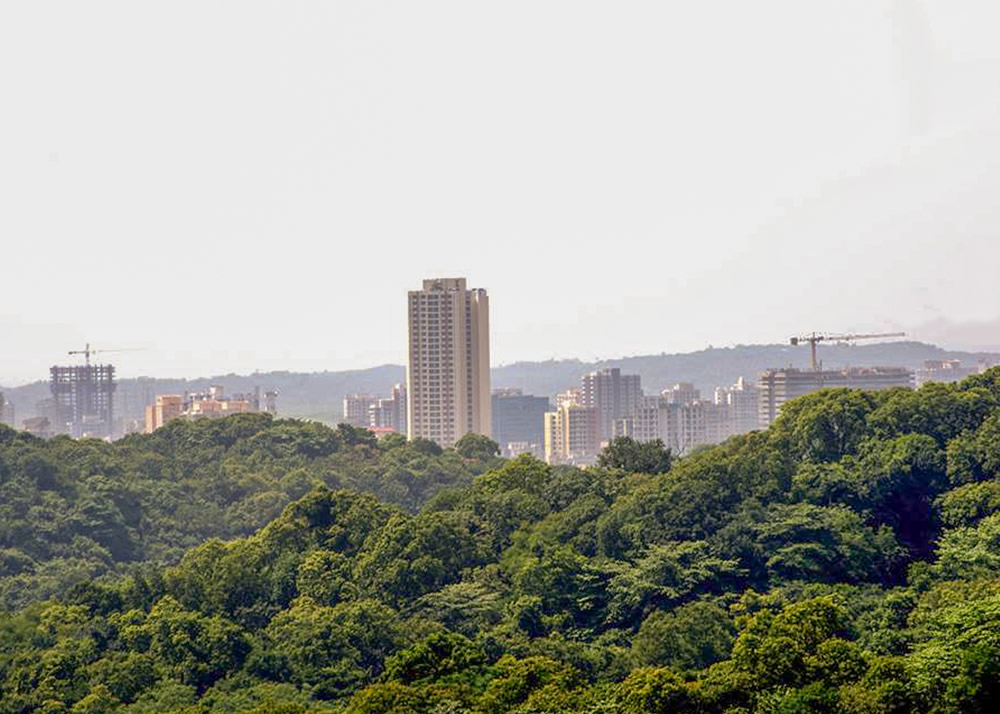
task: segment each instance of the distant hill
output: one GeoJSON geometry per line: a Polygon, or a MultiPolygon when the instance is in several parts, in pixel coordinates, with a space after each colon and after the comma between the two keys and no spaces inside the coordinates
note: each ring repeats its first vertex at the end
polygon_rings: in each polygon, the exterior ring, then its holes
{"type": "MultiPolygon", "coordinates": [[[[707,396],[715,386],[730,384],[741,376],[752,381],[764,369],[789,366],[807,368],[809,359],[809,347],[782,345],[739,345],[734,347],[714,348],[688,353],[637,356],[605,361],[553,360],[541,362],[522,362],[496,367],[492,370],[492,387],[517,387],[530,394],[552,396],[564,389],[578,385],[581,376],[591,371],[608,367],[620,367],[626,372],[640,374],[646,393],[654,393],[679,381],[692,382],[707,396]]],[[[280,414],[335,422],[341,417],[341,400],[345,394],[356,392],[387,394],[392,384],[405,380],[405,368],[399,365],[383,365],[361,370],[310,373],[272,372],[243,375],[230,374],[190,380],[150,378],[121,379],[116,407],[118,415],[140,419],[143,407],[157,394],[204,390],[211,384],[222,384],[229,393],[250,392],[256,387],[280,390],[278,405],[280,414]]],[[[950,351],[925,343],[906,341],[859,345],[822,345],[819,352],[825,367],[858,366],[900,366],[916,369],[929,359],[958,359],[970,366],[981,360],[1000,361],[1000,353],[950,351]]],[[[15,405],[19,420],[35,414],[35,403],[49,396],[47,382],[36,383],[2,390],[15,405]]]]}

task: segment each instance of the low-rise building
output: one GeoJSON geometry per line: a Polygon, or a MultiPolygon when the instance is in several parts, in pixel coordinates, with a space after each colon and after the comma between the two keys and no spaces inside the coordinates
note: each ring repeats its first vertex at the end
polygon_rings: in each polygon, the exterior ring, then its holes
{"type": "Polygon", "coordinates": [[[154,404],[146,406],[145,419],[145,433],[151,433],[181,415],[183,408],[183,395],[156,395],[154,404]]]}
{"type": "MultiPolygon", "coordinates": [[[[207,393],[186,393],[182,395],[156,395],[154,404],[147,406],[145,412],[145,432],[150,433],[176,419],[218,418],[241,413],[258,413],[262,411],[259,390],[252,394],[225,395],[222,385],[212,385],[207,393]]],[[[266,406],[276,412],[276,391],[269,398],[266,406]]]]}
{"type": "Polygon", "coordinates": [[[951,359],[949,360],[926,360],[921,369],[917,369],[914,374],[915,387],[920,387],[930,382],[950,383],[957,382],[980,371],[979,367],[965,367],[960,360],[951,359]]]}
{"type": "Polygon", "coordinates": [[[47,416],[38,416],[28,418],[23,421],[22,427],[24,431],[34,436],[41,438],[49,438],[54,435],[50,420],[47,416]]]}

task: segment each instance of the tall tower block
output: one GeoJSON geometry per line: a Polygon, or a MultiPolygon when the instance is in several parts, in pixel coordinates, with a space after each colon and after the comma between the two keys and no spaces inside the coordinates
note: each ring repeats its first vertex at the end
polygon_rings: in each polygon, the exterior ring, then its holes
{"type": "Polygon", "coordinates": [[[407,432],[410,439],[427,438],[444,447],[450,447],[466,433],[491,434],[491,408],[489,338],[489,301],[485,289],[468,289],[464,278],[423,280],[423,289],[408,292],[409,354],[407,376],[407,432]]]}

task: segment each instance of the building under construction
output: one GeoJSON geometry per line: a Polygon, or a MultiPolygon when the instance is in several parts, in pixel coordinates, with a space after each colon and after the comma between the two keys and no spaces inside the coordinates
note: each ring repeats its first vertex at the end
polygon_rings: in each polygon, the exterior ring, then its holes
{"type": "Polygon", "coordinates": [[[793,399],[826,388],[846,388],[868,390],[878,390],[896,387],[909,388],[913,386],[913,373],[905,367],[846,367],[841,369],[825,370],[817,354],[817,346],[822,342],[852,343],[859,340],[904,337],[904,332],[872,334],[831,334],[814,332],[808,335],[790,338],[790,345],[810,344],[810,370],[801,370],[793,368],[772,369],[762,372],[759,377],[759,426],[764,429],[774,422],[784,404],[793,399]]]}
{"type": "Polygon", "coordinates": [[[901,367],[857,367],[835,370],[802,370],[791,368],[766,370],[759,375],[759,385],[760,428],[765,428],[774,422],[783,404],[795,398],[826,388],[842,387],[867,390],[878,390],[896,387],[912,387],[913,374],[909,369],[901,367]]]}
{"type": "Polygon", "coordinates": [[[55,419],[52,425],[53,432],[57,434],[68,434],[76,438],[87,437],[111,439],[113,427],[113,397],[116,386],[114,365],[89,364],[88,358],[88,364],[79,366],[53,366],[50,370],[50,389],[53,400],[53,411],[55,419]]]}

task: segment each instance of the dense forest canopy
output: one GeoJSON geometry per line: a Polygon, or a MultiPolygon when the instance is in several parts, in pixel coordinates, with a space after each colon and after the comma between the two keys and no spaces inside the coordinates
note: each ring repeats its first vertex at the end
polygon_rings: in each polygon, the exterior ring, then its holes
{"type": "Polygon", "coordinates": [[[364,491],[413,512],[440,489],[466,484],[500,460],[482,450],[444,451],[427,440],[409,443],[398,434],[378,443],[370,432],[342,425],[335,429],[314,423],[247,414],[219,420],[176,421],[149,435],[134,435],[110,444],[96,440],[74,441],[65,436],[43,441],[0,425],[0,610],[61,594],[79,580],[124,573],[139,564],[174,564],[185,551],[211,538],[230,539],[251,534],[278,516],[286,505],[319,486],[364,491]]]}
{"type": "Polygon", "coordinates": [[[618,440],[594,469],[552,468],[527,456],[501,462],[489,441],[478,437],[443,452],[426,443],[372,442],[364,432],[246,417],[177,427],[112,445],[58,439],[42,443],[8,430],[0,432],[0,473],[4,592],[10,611],[0,617],[0,712],[419,712],[596,712],[787,713],[992,712],[1000,701],[1000,369],[958,383],[876,393],[829,389],[791,402],[774,426],[676,460],[655,448],[618,440]],[[102,579],[60,578],[61,569],[103,561],[102,579]]]}

